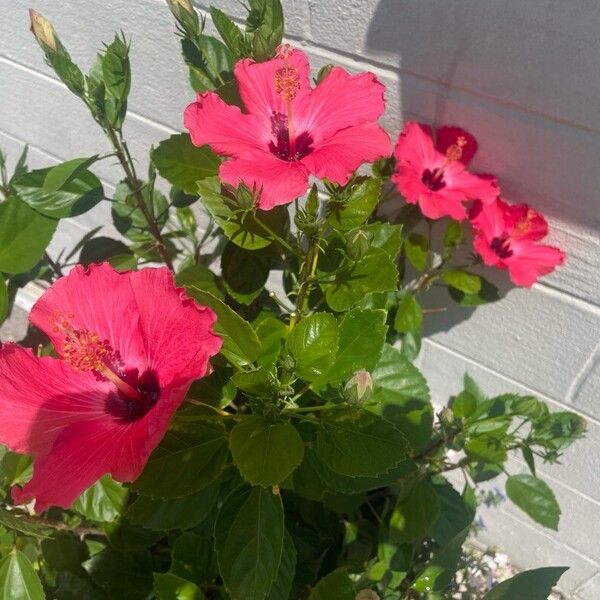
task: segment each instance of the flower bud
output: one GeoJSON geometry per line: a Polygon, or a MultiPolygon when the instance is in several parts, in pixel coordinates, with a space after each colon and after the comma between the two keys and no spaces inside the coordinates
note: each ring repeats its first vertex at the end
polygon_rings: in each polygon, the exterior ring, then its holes
{"type": "Polygon", "coordinates": [[[176,19],[180,19],[182,10],[190,14],[195,14],[195,11],[191,2],[191,0],[166,0],[169,7],[172,13],[176,19]]]}
{"type": "Polygon", "coordinates": [[[355,597],[355,600],[380,600],[380,596],[374,591],[369,589],[364,589],[360,591],[359,591],[355,597]]]}
{"type": "Polygon", "coordinates": [[[447,426],[452,424],[454,421],[454,414],[452,410],[448,407],[443,407],[439,414],[439,419],[442,424],[447,426]]]}
{"type": "Polygon", "coordinates": [[[48,49],[56,52],[58,48],[56,35],[53,27],[49,21],[42,15],[38,12],[32,9],[29,9],[30,23],[30,29],[37,41],[44,50],[48,49]]]}
{"type": "Polygon", "coordinates": [[[166,0],[170,10],[187,35],[198,35],[201,31],[198,16],[192,4],[191,0],[166,0]]]}
{"type": "Polygon", "coordinates": [[[361,260],[365,255],[369,249],[370,241],[366,232],[362,230],[357,230],[350,233],[347,241],[346,250],[349,258],[355,261],[361,260]]]}
{"type": "Polygon", "coordinates": [[[373,388],[373,382],[370,373],[365,370],[358,370],[347,382],[344,387],[344,397],[349,404],[360,405],[369,400],[372,394],[373,388]]]}

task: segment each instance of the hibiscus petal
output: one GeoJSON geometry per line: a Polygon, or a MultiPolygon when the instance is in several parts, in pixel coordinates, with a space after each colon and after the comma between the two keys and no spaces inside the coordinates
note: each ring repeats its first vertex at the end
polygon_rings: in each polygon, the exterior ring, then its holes
{"type": "MultiPolygon", "coordinates": [[[[277,93],[275,85],[276,73],[285,67],[285,61],[279,57],[261,63],[256,63],[250,59],[243,59],[237,62],[234,69],[234,74],[239,86],[239,92],[245,107],[248,112],[261,118],[266,132],[270,132],[272,114],[287,114],[286,103],[282,95],[277,93]]],[[[297,70],[299,87],[293,100],[294,104],[302,99],[310,90],[309,78],[310,69],[307,57],[303,52],[294,49],[288,56],[288,65],[297,70]]]]}
{"type": "Polygon", "coordinates": [[[379,82],[374,74],[368,72],[352,75],[340,67],[334,67],[309,95],[294,101],[294,119],[298,131],[309,131],[317,144],[328,139],[340,130],[376,121],[383,113],[385,109],[384,91],[386,87],[379,82]]]}
{"type": "Polygon", "coordinates": [[[461,142],[465,142],[461,146],[461,154],[458,160],[465,166],[469,164],[477,151],[478,147],[476,139],[468,132],[458,127],[450,126],[444,126],[437,130],[436,135],[436,150],[444,156],[450,147],[456,145],[461,138],[461,142]]]}
{"type": "Polygon", "coordinates": [[[296,198],[304,194],[308,188],[308,173],[301,161],[284,161],[267,152],[256,152],[251,156],[224,161],[220,168],[220,176],[223,181],[237,187],[241,181],[249,187],[260,190],[259,207],[263,210],[269,210],[276,206],[290,203],[296,198]]]}
{"type": "Polygon", "coordinates": [[[527,204],[517,204],[519,205],[506,206],[506,219],[509,227],[512,229],[511,236],[516,238],[527,239],[533,241],[539,241],[548,235],[548,224],[544,216],[530,208],[527,204]]]}
{"type": "Polygon", "coordinates": [[[449,188],[444,188],[437,192],[428,190],[419,197],[419,206],[423,214],[430,219],[439,219],[448,216],[458,221],[465,219],[467,215],[465,206],[463,202],[465,199],[461,191],[454,190],[449,188]]]}
{"type": "Polygon", "coordinates": [[[164,268],[149,268],[128,274],[139,320],[139,334],[146,348],[146,370],[156,375],[161,389],[175,381],[183,381],[187,383],[206,374],[208,370],[208,359],[220,350],[223,341],[211,329],[217,317],[211,309],[199,305],[185,293],[184,289],[175,287],[172,273],[168,269],[164,268]]]}
{"type": "Polygon", "coordinates": [[[481,232],[486,240],[490,242],[496,237],[500,238],[506,236],[506,227],[505,210],[508,205],[498,198],[496,201],[488,205],[484,205],[481,201],[475,201],[469,213],[469,219],[472,225],[477,231],[481,232]]]}
{"type": "Polygon", "coordinates": [[[270,137],[269,129],[264,127],[260,120],[254,115],[243,114],[237,106],[227,105],[215,92],[208,92],[203,94],[198,94],[196,102],[189,104],[184,112],[184,124],[190,133],[193,143],[197,146],[209,144],[215,153],[231,156],[237,156],[254,149],[260,144],[267,144],[270,137]]]}
{"type": "Polygon", "coordinates": [[[427,169],[432,170],[443,165],[445,161],[444,156],[438,153],[435,149],[433,144],[431,127],[414,122],[407,122],[397,141],[394,154],[398,163],[407,163],[413,165],[421,175],[427,169]]]}
{"type": "Polygon", "coordinates": [[[387,133],[375,123],[368,123],[338,131],[328,140],[322,143],[301,161],[311,173],[320,178],[326,178],[335,183],[342,185],[346,184],[354,171],[363,163],[370,162],[389,155],[391,151],[390,139],[387,133]]]}
{"type": "Polygon", "coordinates": [[[85,418],[104,417],[106,399],[112,388],[112,384],[97,379],[90,373],[76,373],[63,361],[47,357],[37,358],[32,351],[13,344],[7,344],[0,349],[0,442],[17,452],[36,454],[47,452],[64,428],[85,418]]]}
{"type": "Polygon", "coordinates": [[[466,171],[460,162],[453,162],[444,168],[444,178],[447,187],[461,192],[465,200],[480,200],[485,204],[493,203],[499,195],[499,189],[495,178],[491,176],[474,174],[466,171]]]}
{"type": "Polygon", "coordinates": [[[557,248],[545,245],[536,244],[527,240],[516,241],[511,244],[513,255],[504,261],[509,269],[510,278],[517,286],[530,287],[542,276],[548,274],[554,270],[556,266],[563,264],[565,256],[563,252],[557,248]]]}
{"type": "Polygon", "coordinates": [[[91,265],[86,268],[80,265],[75,266],[68,275],[57,280],[42,296],[34,306],[29,317],[30,321],[49,336],[56,349],[60,353],[65,336],[64,329],[53,327],[57,317],[68,322],[73,329],[84,329],[98,334],[101,339],[108,341],[111,346],[122,357],[127,357],[128,365],[132,367],[144,362],[145,350],[139,331],[139,319],[135,302],[127,272],[119,272],[106,263],[98,265],[91,265]]]}

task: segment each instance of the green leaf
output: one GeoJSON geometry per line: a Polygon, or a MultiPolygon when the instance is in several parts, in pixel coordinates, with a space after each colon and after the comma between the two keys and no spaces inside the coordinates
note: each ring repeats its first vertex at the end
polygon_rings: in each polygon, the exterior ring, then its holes
{"type": "Polygon", "coordinates": [[[288,333],[288,327],[271,313],[269,311],[266,317],[254,324],[255,331],[261,343],[261,353],[256,362],[263,367],[269,367],[273,366],[279,356],[285,339],[288,333]]]}
{"type": "Polygon", "coordinates": [[[218,177],[204,179],[198,183],[197,190],[205,207],[229,239],[238,246],[250,250],[256,250],[270,245],[273,241],[272,236],[255,221],[257,220],[279,235],[284,235],[288,227],[289,217],[284,207],[277,207],[269,211],[258,210],[254,213],[241,211],[234,200],[227,196],[221,194],[221,184],[218,177]]]}
{"type": "Polygon", "coordinates": [[[482,285],[481,278],[477,275],[469,273],[465,271],[457,269],[450,269],[442,273],[442,278],[445,283],[454,288],[467,295],[477,295],[481,289],[482,285]]]}
{"type": "Polygon", "coordinates": [[[44,189],[48,192],[56,192],[63,188],[66,184],[77,176],[81,172],[85,170],[98,159],[98,155],[93,156],[73,159],[59,164],[53,167],[49,168],[43,184],[44,189]]]}
{"type": "Polygon", "coordinates": [[[355,600],[355,590],[353,582],[350,578],[346,568],[339,568],[327,575],[318,582],[310,594],[308,600],[355,600]]]}
{"type": "MultiPolygon", "coordinates": [[[[148,232],[148,223],[143,213],[138,207],[138,202],[127,183],[121,182],[116,187],[111,208],[112,218],[116,229],[124,236],[135,242],[146,242],[150,240],[155,247],[155,242],[148,232]]],[[[141,194],[147,210],[155,219],[160,230],[165,225],[168,214],[168,202],[165,196],[147,183],[141,189],[141,194]]]]}
{"type": "Polygon", "coordinates": [[[287,340],[287,349],[296,361],[295,370],[299,377],[307,381],[311,381],[320,377],[328,370],[330,357],[335,355],[338,349],[338,326],[335,317],[328,313],[315,313],[302,319],[291,332],[287,340]]]}
{"type": "Polygon", "coordinates": [[[403,241],[402,234],[403,225],[378,222],[366,225],[362,229],[371,236],[371,246],[384,250],[392,259],[396,260],[402,246],[403,241]]]}
{"type": "Polygon", "coordinates": [[[214,542],[212,535],[184,532],[182,535],[178,536],[173,545],[172,554],[172,561],[171,572],[176,575],[199,585],[210,582],[218,576],[218,572],[214,547],[214,542]]]}
{"type": "MultiPolygon", "coordinates": [[[[332,310],[339,312],[347,311],[354,305],[363,299],[365,295],[370,293],[391,291],[397,288],[398,273],[395,262],[386,251],[372,246],[359,262],[345,261],[341,264],[332,264],[331,272],[319,271],[320,277],[327,277],[328,281],[321,281],[320,285],[325,295],[328,304],[332,310]]],[[[333,243],[328,252],[335,253],[339,251],[339,246],[333,243]]]]}
{"type": "Polygon", "coordinates": [[[551,593],[553,588],[558,582],[563,573],[568,570],[568,567],[543,567],[519,573],[511,578],[495,585],[483,598],[483,600],[515,600],[519,599],[536,600],[547,600],[551,593]]]}
{"type": "Polygon", "coordinates": [[[427,263],[427,259],[429,248],[428,240],[425,236],[416,233],[412,233],[404,240],[404,249],[407,257],[410,262],[417,270],[421,271],[425,270],[427,263]]]}
{"type": "Polygon", "coordinates": [[[374,388],[372,403],[367,408],[371,411],[381,415],[401,430],[414,448],[420,448],[428,442],[431,436],[433,421],[433,408],[430,402],[430,395],[426,380],[416,367],[404,357],[398,349],[386,344],[383,349],[380,359],[372,373],[374,388]]]}
{"type": "Polygon", "coordinates": [[[452,410],[457,417],[466,418],[470,417],[475,411],[477,407],[477,400],[472,394],[465,390],[457,395],[454,399],[451,406],[452,410]]]}
{"type": "Polygon", "coordinates": [[[222,252],[221,259],[221,268],[222,276],[228,292],[235,300],[246,305],[250,304],[260,295],[269,276],[271,261],[271,257],[263,252],[246,250],[228,241],[222,252]]]}
{"type": "Polygon", "coordinates": [[[445,250],[449,250],[458,246],[462,243],[463,239],[463,233],[461,223],[457,221],[451,220],[447,227],[443,240],[443,246],[445,250]]]}
{"type": "Polygon", "coordinates": [[[405,294],[400,300],[396,314],[394,324],[396,331],[400,333],[408,333],[420,329],[423,321],[423,313],[420,304],[412,294],[405,294]]]}
{"type": "Polygon", "coordinates": [[[506,461],[507,455],[506,444],[503,439],[503,435],[498,436],[491,434],[489,435],[480,435],[467,441],[464,448],[467,455],[472,458],[475,458],[481,461],[501,465],[506,461]]]}
{"type": "Polygon", "coordinates": [[[327,221],[333,227],[341,231],[348,231],[357,228],[367,221],[378,202],[381,189],[382,180],[368,177],[362,179],[357,183],[352,186],[350,190],[345,191],[344,198],[340,201],[331,200],[328,204],[328,210],[327,221]]]}
{"type": "Polygon", "coordinates": [[[153,589],[152,565],[149,556],[146,552],[124,552],[108,548],[96,554],[83,564],[83,566],[95,582],[107,593],[108,597],[123,600],[144,600],[153,589]]]}
{"type": "Polygon", "coordinates": [[[227,359],[240,366],[248,365],[257,359],[261,350],[261,344],[255,332],[249,323],[242,318],[223,302],[211,294],[193,285],[187,289],[188,293],[202,305],[208,306],[217,314],[217,321],[215,325],[215,330],[223,339],[223,345],[221,352],[227,359]]]}
{"type": "Polygon", "coordinates": [[[116,34],[114,40],[106,47],[106,51],[102,59],[102,74],[104,83],[109,94],[121,102],[124,103],[129,93],[131,84],[131,71],[129,59],[129,48],[126,42],[116,34]]]}
{"type": "Polygon", "coordinates": [[[207,487],[221,475],[228,458],[228,446],[226,432],[221,424],[206,422],[195,422],[193,431],[170,430],[151,455],[142,474],[133,485],[133,488],[143,494],[160,498],[176,498],[195,493],[207,487]]]}
{"type": "Polygon", "coordinates": [[[101,236],[89,240],[85,242],[81,250],[79,261],[81,264],[86,265],[107,261],[117,269],[121,270],[134,269],[137,264],[137,259],[128,247],[123,242],[110,238],[101,236]]]}
{"type": "Polygon", "coordinates": [[[319,458],[330,468],[340,474],[350,476],[374,476],[385,473],[397,466],[406,458],[407,442],[401,431],[388,421],[368,411],[356,409],[352,411],[325,411],[320,421],[316,444],[316,451],[319,458]]]}
{"type": "Polygon", "coordinates": [[[42,538],[48,538],[53,534],[53,530],[42,525],[33,524],[25,521],[5,509],[0,507],[0,523],[9,529],[17,531],[27,536],[42,538]]]}
{"type": "Polygon", "coordinates": [[[440,513],[440,500],[433,485],[429,479],[418,479],[400,495],[390,518],[390,542],[395,543],[409,543],[421,538],[425,537],[436,521],[440,513]]]}
{"type": "Polygon", "coordinates": [[[498,290],[494,285],[482,277],[479,276],[480,284],[480,290],[475,293],[471,293],[467,294],[452,286],[448,287],[448,291],[452,299],[459,304],[466,307],[477,306],[497,301],[500,298],[498,290]]]}
{"type": "Polygon", "coordinates": [[[346,313],[342,318],[339,325],[339,334],[338,351],[333,364],[324,377],[325,381],[332,384],[338,384],[342,382],[359,369],[372,370],[378,361],[385,342],[385,336],[387,331],[386,320],[386,312],[382,310],[365,310],[356,308],[346,313]]]}
{"type": "Polygon", "coordinates": [[[277,576],[269,594],[266,600],[289,600],[292,587],[296,571],[297,555],[293,540],[287,529],[284,534],[284,539],[281,560],[277,576]]]}
{"type": "Polygon", "coordinates": [[[231,71],[234,58],[229,49],[219,39],[202,34],[193,39],[185,38],[181,40],[182,52],[190,71],[190,83],[195,91],[200,92],[217,88],[231,78],[231,71]]]}
{"type": "Polygon", "coordinates": [[[171,573],[157,573],[153,573],[154,585],[154,590],[157,596],[158,600],[204,600],[204,596],[200,588],[194,583],[186,580],[171,573]]]}
{"type": "Polygon", "coordinates": [[[5,281],[4,277],[0,275],[0,324],[5,320],[8,314],[9,306],[9,295],[8,288],[5,281]]]}
{"type": "Polygon", "coordinates": [[[235,372],[231,379],[232,383],[239,389],[251,395],[263,398],[271,398],[277,390],[277,381],[273,373],[261,369],[254,371],[235,372]]]}
{"type": "Polygon", "coordinates": [[[30,561],[24,553],[15,549],[0,562],[0,597],[12,600],[45,600],[45,595],[40,581],[30,561]]]}
{"type": "Polygon", "coordinates": [[[460,495],[448,481],[441,477],[433,479],[434,489],[440,500],[440,513],[430,532],[430,534],[436,541],[442,547],[451,542],[454,537],[462,531],[469,527],[475,516],[475,509],[469,505],[465,499],[460,495]]]}
{"type": "Polygon", "coordinates": [[[531,475],[525,474],[520,474],[509,477],[506,482],[505,486],[507,494],[511,501],[519,507],[535,521],[543,526],[554,530],[558,530],[559,519],[561,512],[553,492],[545,482],[531,475]]]}
{"type": "Polygon", "coordinates": [[[197,195],[197,182],[206,178],[217,176],[220,163],[219,159],[211,150],[209,146],[196,147],[191,141],[189,134],[182,133],[173,135],[167,139],[160,142],[158,146],[152,151],[152,160],[159,173],[162,177],[188,194],[197,195]]]}
{"type": "Polygon", "coordinates": [[[215,275],[209,268],[202,265],[191,265],[176,274],[175,278],[177,286],[182,286],[187,289],[193,287],[211,294],[219,299],[223,299],[223,294],[219,288],[217,283],[217,279],[215,275]]]}
{"type": "Polygon", "coordinates": [[[240,47],[243,40],[242,32],[240,30],[230,18],[221,10],[211,5],[210,10],[211,18],[216,28],[224,43],[235,56],[236,57],[240,57],[240,47]]]}
{"type": "Polygon", "coordinates": [[[265,597],[273,587],[282,557],[284,537],[284,515],[280,496],[272,493],[270,489],[259,487],[251,488],[246,486],[237,489],[229,495],[220,509],[215,526],[215,543],[220,573],[233,600],[258,600],[265,597]]]}
{"type": "Polygon", "coordinates": [[[89,558],[89,553],[86,544],[73,533],[65,531],[57,531],[51,539],[46,539],[41,542],[42,553],[45,561],[50,568],[56,571],[69,571],[75,574],[86,574],[80,564],[89,558]]]}
{"type": "Polygon", "coordinates": [[[140,495],[128,509],[127,516],[132,524],[158,531],[165,531],[175,529],[187,529],[203,522],[209,515],[215,506],[217,500],[219,488],[218,484],[213,484],[208,487],[195,493],[182,498],[166,499],[157,499],[147,496],[140,495]]]}
{"type": "Polygon", "coordinates": [[[268,423],[261,417],[257,415],[252,415],[245,418],[234,426],[230,435],[230,447],[234,463],[244,478],[252,484],[267,487],[280,483],[290,475],[301,463],[304,455],[304,445],[302,439],[293,425],[289,423],[268,423]]]}
{"type": "Polygon", "coordinates": [[[17,197],[11,197],[0,203],[0,271],[11,274],[23,273],[31,270],[41,258],[57,227],[59,221],[47,217],[35,211],[17,197]]]}
{"type": "Polygon", "coordinates": [[[96,157],[71,160],[52,168],[33,170],[17,178],[13,183],[13,188],[20,199],[34,209],[45,216],[57,219],[77,216],[86,212],[92,208],[104,198],[104,190],[101,181],[83,166],[96,157]],[[58,187],[62,180],[63,184],[58,187]]]}
{"type": "Polygon", "coordinates": [[[128,495],[127,489],[115,481],[108,474],[99,480],[84,492],[80,496],[72,505],[72,509],[86,517],[89,520],[101,522],[110,522],[115,521],[124,510],[128,495]]]}

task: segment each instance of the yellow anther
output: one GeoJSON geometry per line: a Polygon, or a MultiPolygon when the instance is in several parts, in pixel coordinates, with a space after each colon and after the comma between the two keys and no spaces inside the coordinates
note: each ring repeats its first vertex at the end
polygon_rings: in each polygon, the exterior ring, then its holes
{"type": "Polygon", "coordinates": [[[463,151],[463,147],[467,144],[467,139],[463,136],[458,136],[456,143],[448,147],[445,155],[448,162],[459,160],[462,156],[463,151]]]}

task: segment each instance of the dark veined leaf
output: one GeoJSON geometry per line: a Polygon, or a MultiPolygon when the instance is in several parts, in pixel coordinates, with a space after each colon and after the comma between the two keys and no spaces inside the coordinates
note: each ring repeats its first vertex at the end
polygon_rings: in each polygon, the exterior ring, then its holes
{"type": "Polygon", "coordinates": [[[252,363],[260,355],[261,345],[259,339],[250,324],[241,317],[222,301],[211,294],[193,285],[187,289],[188,293],[202,305],[208,306],[217,314],[217,321],[215,325],[215,330],[223,339],[222,354],[235,364],[242,366],[252,363]]]}
{"type": "Polygon", "coordinates": [[[220,160],[211,150],[209,146],[198,147],[193,144],[188,133],[182,133],[173,135],[159,144],[152,152],[152,160],[160,175],[172,184],[188,194],[197,195],[197,182],[208,177],[217,177],[220,160]]]}
{"type": "Polygon", "coordinates": [[[212,581],[218,574],[213,538],[211,534],[185,532],[177,537],[173,545],[171,572],[180,577],[200,585],[212,581]]]}
{"type": "Polygon", "coordinates": [[[409,543],[426,536],[438,518],[440,511],[440,500],[433,485],[429,479],[417,479],[401,492],[391,516],[389,538],[392,543],[409,543]]]}
{"type": "Polygon", "coordinates": [[[233,600],[258,600],[265,597],[270,591],[276,579],[281,561],[284,541],[283,509],[280,496],[275,494],[269,489],[245,486],[237,489],[229,495],[220,509],[215,526],[215,543],[220,573],[233,600]]]}
{"type": "Polygon", "coordinates": [[[547,600],[551,593],[554,586],[568,567],[544,567],[522,572],[494,586],[483,598],[483,600],[515,600],[519,599],[536,600],[547,600]]]}
{"type": "Polygon", "coordinates": [[[0,203],[0,271],[11,274],[23,273],[31,270],[41,258],[57,227],[59,221],[47,217],[34,210],[17,197],[11,197],[0,203]]]}
{"type": "Polygon", "coordinates": [[[284,534],[284,540],[281,559],[276,579],[266,600],[289,600],[290,594],[296,571],[297,555],[293,540],[290,534],[286,530],[284,534]]]}
{"type": "Polygon", "coordinates": [[[45,595],[40,581],[30,561],[24,553],[16,549],[15,549],[0,562],[0,597],[12,600],[45,600],[45,595]]]}
{"type": "Polygon", "coordinates": [[[449,543],[454,537],[469,526],[472,522],[475,516],[475,511],[474,507],[470,506],[467,500],[461,496],[447,480],[442,477],[435,477],[433,480],[433,487],[440,500],[440,510],[439,515],[430,532],[431,537],[433,537],[440,546],[444,546],[449,543]]]}
{"type": "Polygon", "coordinates": [[[529,515],[533,520],[550,529],[557,530],[561,511],[553,492],[545,482],[538,478],[528,474],[520,474],[509,477],[506,482],[505,486],[507,494],[511,501],[529,515]]]}
{"type": "Polygon", "coordinates": [[[397,466],[406,458],[407,442],[401,431],[388,421],[372,413],[359,409],[351,411],[329,411],[321,418],[316,443],[316,451],[319,458],[332,470],[343,475],[370,477],[385,473],[397,466]]]}
{"type": "Polygon", "coordinates": [[[348,570],[344,568],[340,568],[330,573],[321,579],[310,593],[308,600],[355,600],[355,590],[354,585],[349,576],[348,570]]]}
{"type": "Polygon", "coordinates": [[[228,241],[222,252],[221,259],[221,270],[223,279],[228,292],[236,301],[246,305],[250,304],[260,295],[268,278],[271,264],[271,257],[263,252],[246,250],[228,241]]]}
{"type": "Polygon", "coordinates": [[[195,421],[193,431],[170,430],[151,455],[142,474],[133,485],[134,489],[146,495],[159,498],[177,498],[194,493],[207,487],[221,475],[228,458],[228,444],[225,429],[221,424],[195,421]]]}
{"type": "Polygon", "coordinates": [[[329,358],[337,353],[338,347],[338,326],[335,317],[328,313],[314,313],[302,319],[290,333],[287,340],[287,349],[294,358],[296,362],[295,370],[300,378],[311,381],[320,377],[329,369],[329,358]]]}
{"type": "Polygon", "coordinates": [[[101,181],[90,171],[84,167],[91,163],[96,157],[76,159],[50,168],[34,170],[24,174],[13,182],[13,188],[20,199],[38,212],[46,216],[58,219],[77,216],[86,212],[95,206],[104,196],[104,191],[101,181]]]}
{"type": "Polygon", "coordinates": [[[154,590],[157,596],[158,600],[204,600],[204,596],[200,588],[194,583],[186,580],[172,573],[157,573],[153,573],[154,585],[154,590]]]}
{"type": "Polygon", "coordinates": [[[69,571],[75,574],[86,574],[80,564],[89,558],[89,552],[85,542],[80,539],[73,533],[66,531],[57,531],[51,539],[46,539],[41,542],[42,553],[45,561],[50,568],[56,571],[69,571]]]}
{"type": "Polygon", "coordinates": [[[229,239],[238,246],[250,250],[256,250],[270,245],[273,240],[271,234],[261,227],[261,222],[270,230],[280,235],[284,234],[288,226],[289,217],[284,207],[277,207],[269,211],[241,212],[235,202],[229,197],[221,194],[221,184],[219,178],[214,178],[206,178],[198,183],[197,190],[205,207],[229,239]]]}
{"type": "Polygon", "coordinates": [[[93,238],[84,243],[80,253],[79,262],[84,265],[88,265],[92,263],[108,262],[117,269],[121,270],[134,269],[137,264],[137,259],[128,247],[121,241],[101,236],[93,238]]]}
{"type": "Polygon", "coordinates": [[[244,478],[252,484],[266,487],[281,483],[285,479],[301,464],[304,454],[304,444],[295,427],[289,423],[268,423],[261,416],[251,415],[236,424],[230,432],[230,447],[234,463],[244,478]]]}

